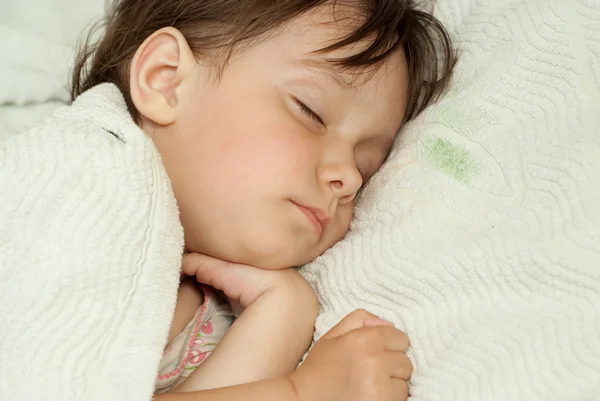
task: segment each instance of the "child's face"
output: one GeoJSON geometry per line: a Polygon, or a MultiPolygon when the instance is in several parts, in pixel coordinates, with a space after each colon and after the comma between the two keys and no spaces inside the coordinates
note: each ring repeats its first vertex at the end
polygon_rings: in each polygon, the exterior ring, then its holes
{"type": "Polygon", "coordinates": [[[383,163],[404,116],[408,79],[406,61],[402,51],[396,54],[368,80],[359,78],[352,86],[335,81],[352,79],[340,71],[333,79],[318,66],[328,57],[337,57],[356,53],[356,48],[325,54],[312,54],[340,36],[340,27],[323,15],[299,18],[283,32],[237,55],[227,67],[221,80],[210,79],[208,69],[198,66],[178,91],[178,116],[173,124],[151,128],[153,138],[162,156],[178,201],[188,250],[204,253],[223,259],[270,269],[300,265],[313,259],[340,240],[347,231],[352,217],[354,198],[361,185],[375,173],[383,163]],[[310,117],[298,102],[302,102],[320,117],[310,117]]]}

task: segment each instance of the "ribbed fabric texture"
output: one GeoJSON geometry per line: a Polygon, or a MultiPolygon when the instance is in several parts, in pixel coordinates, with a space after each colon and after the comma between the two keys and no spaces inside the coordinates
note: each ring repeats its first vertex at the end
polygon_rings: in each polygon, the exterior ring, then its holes
{"type": "Polygon", "coordinates": [[[183,233],[174,196],[159,155],[152,142],[130,119],[120,91],[112,84],[103,84],[85,93],[72,106],[59,109],[43,123],[25,133],[11,136],[0,145],[0,400],[97,400],[150,401],[156,375],[175,305],[183,245],[183,233]]]}
{"type": "Polygon", "coordinates": [[[416,368],[411,384],[412,401],[561,401],[600,400],[600,2],[596,0],[438,0],[435,12],[454,34],[460,51],[460,63],[450,93],[405,129],[386,165],[365,189],[350,233],[344,241],[303,270],[320,296],[322,312],[317,324],[317,338],[354,308],[363,307],[396,323],[407,332],[413,345],[410,354],[416,368]]]}

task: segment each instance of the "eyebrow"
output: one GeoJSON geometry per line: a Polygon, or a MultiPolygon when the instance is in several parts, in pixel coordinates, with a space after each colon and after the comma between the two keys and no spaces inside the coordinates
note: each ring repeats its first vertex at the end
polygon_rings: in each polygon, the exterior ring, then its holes
{"type": "Polygon", "coordinates": [[[301,59],[297,64],[300,67],[307,70],[314,71],[320,75],[332,81],[341,87],[348,89],[354,88],[354,85],[351,83],[352,79],[346,74],[341,72],[339,68],[335,68],[331,63],[324,60],[318,60],[307,58],[301,59]]]}

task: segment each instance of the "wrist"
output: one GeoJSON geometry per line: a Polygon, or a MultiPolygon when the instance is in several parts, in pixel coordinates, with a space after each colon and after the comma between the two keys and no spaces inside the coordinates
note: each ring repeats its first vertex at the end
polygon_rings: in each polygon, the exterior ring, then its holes
{"type": "Polygon", "coordinates": [[[290,394],[293,394],[293,400],[296,401],[301,401],[299,392],[297,386],[296,388],[296,384],[292,378],[292,375],[290,375],[285,378],[288,384],[291,389],[290,394]]]}
{"type": "Polygon", "coordinates": [[[319,311],[319,305],[317,296],[310,284],[294,271],[293,274],[290,274],[287,280],[278,283],[270,287],[262,296],[269,297],[269,301],[281,308],[292,310],[294,312],[292,316],[296,317],[299,315],[308,318],[314,324],[319,311]]]}
{"type": "Polygon", "coordinates": [[[328,396],[327,392],[324,393],[318,389],[316,389],[312,386],[310,382],[307,383],[303,375],[304,371],[299,374],[298,369],[293,372],[287,377],[293,390],[296,401],[320,401],[327,400],[328,396]]]}

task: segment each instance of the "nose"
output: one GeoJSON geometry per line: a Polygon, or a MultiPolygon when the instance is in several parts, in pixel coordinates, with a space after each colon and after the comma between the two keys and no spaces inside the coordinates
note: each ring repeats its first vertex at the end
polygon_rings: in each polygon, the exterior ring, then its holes
{"type": "Polygon", "coordinates": [[[320,179],[333,193],[338,200],[338,204],[343,204],[352,202],[363,183],[362,177],[356,166],[353,154],[334,158],[323,164],[320,170],[320,179]]]}

